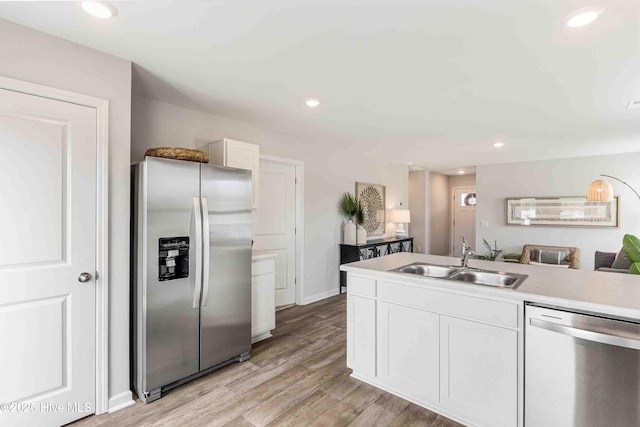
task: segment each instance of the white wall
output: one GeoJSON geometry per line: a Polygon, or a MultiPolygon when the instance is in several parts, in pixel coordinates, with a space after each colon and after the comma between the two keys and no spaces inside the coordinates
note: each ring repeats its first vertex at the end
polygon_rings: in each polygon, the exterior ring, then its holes
{"type": "Polygon", "coordinates": [[[409,235],[414,238],[414,252],[421,253],[425,253],[426,231],[427,220],[426,215],[426,198],[427,194],[426,181],[426,176],[427,172],[423,171],[409,171],[409,202],[408,206],[410,211],[411,221],[409,231],[409,235]]]}
{"type": "Polygon", "coordinates": [[[455,187],[472,187],[476,185],[476,174],[465,174],[463,175],[455,175],[449,176],[449,180],[450,188],[452,189],[455,187]]]}
{"type": "Polygon", "coordinates": [[[429,173],[427,177],[428,194],[427,197],[428,242],[426,243],[428,247],[427,253],[438,255],[449,255],[450,212],[450,180],[448,176],[436,173],[429,173]]]}
{"type": "Polygon", "coordinates": [[[110,211],[109,236],[110,244],[110,321],[109,325],[110,353],[109,397],[120,395],[120,403],[127,398],[123,393],[129,392],[129,208],[131,104],[131,62],[73,43],[5,21],[0,19],[0,75],[109,100],[110,104],[110,170],[109,189],[110,211]]]}
{"type": "Polygon", "coordinates": [[[505,198],[510,197],[543,196],[586,196],[588,185],[602,173],[618,177],[636,189],[640,189],[640,175],[637,170],[640,163],[640,153],[626,154],[481,166],[477,166],[477,191],[478,195],[476,248],[482,248],[482,237],[491,242],[497,240],[499,248],[511,252],[520,252],[525,243],[535,244],[573,246],[579,247],[581,251],[581,264],[583,269],[593,269],[594,254],[596,250],[615,252],[622,247],[622,238],[625,233],[640,235],[640,202],[630,189],[617,181],[605,178],[612,184],[615,194],[620,196],[620,229],[505,226],[505,198]],[[480,227],[481,221],[489,221],[489,228],[480,227]]]}
{"type": "MultiPolygon", "coordinates": [[[[341,220],[337,206],[341,194],[347,191],[354,193],[356,181],[384,184],[386,188],[386,202],[388,210],[398,207],[400,201],[407,207],[408,199],[408,166],[404,164],[395,164],[382,159],[369,158],[345,146],[338,149],[321,141],[300,138],[272,130],[262,129],[247,123],[188,109],[138,96],[133,97],[132,162],[141,161],[147,148],[162,146],[178,146],[204,149],[208,142],[229,138],[260,145],[260,153],[305,161],[305,220],[304,302],[309,302],[338,292],[339,246],[341,239],[341,220]]],[[[387,234],[395,233],[395,225],[388,223],[387,234]]]]}

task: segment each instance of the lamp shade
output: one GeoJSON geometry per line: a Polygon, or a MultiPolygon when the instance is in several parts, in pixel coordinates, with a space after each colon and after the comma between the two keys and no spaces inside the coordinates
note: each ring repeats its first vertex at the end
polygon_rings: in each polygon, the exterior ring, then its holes
{"type": "Polygon", "coordinates": [[[614,197],[613,194],[613,189],[610,183],[606,181],[602,180],[596,180],[591,183],[588,189],[587,196],[587,201],[612,201],[614,197]]]}
{"type": "Polygon", "coordinates": [[[396,223],[410,223],[410,211],[406,209],[398,209],[392,211],[392,221],[396,223]]]}

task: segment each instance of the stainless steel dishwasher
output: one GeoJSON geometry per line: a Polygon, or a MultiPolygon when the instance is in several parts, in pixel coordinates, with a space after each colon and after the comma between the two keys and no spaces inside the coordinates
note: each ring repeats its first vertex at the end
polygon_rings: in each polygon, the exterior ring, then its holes
{"type": "Polygon", "coordinates": [[[621,427],[640,426],[640,324],[628,320],[607,318],[592,314],[570,312],[565,310],[534,305],[526,305],[525,345],[525,427],[575,426],[584,427],[621,427]]]}

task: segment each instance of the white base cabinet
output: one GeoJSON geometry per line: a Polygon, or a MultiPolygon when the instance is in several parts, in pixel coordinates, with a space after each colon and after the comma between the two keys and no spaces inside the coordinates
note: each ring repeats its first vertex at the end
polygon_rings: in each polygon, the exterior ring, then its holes
{"type": "Polygon", "coordinates": [[[353,371],[354,376],[467,425],[474,426],[522,426],[522,385],[520,369],[522,360],[522,304],[518,302],[477,296],[461,292],[453,292],[407,283],[382,281],[349,273],[347,292],[347,364],[353,371]]]}
{"type": "Polygon", "coordinates": [[[449,412],[457,414],[479,426],[517,426],[518,390],[518,335],[517,331],[442,315],[440,321],[440,405],[449,412]]]}
{"type": "Polygon", "coordinates": [[[439,396],[439,349],[438,342],[440,330],[439,325],[439,315],[426,311],[384,302],[379,302],[377,308],[378,354],[378,378],[391,387],[399,390],[419,401],[437,403],[439,396]]]}
{"type": "Polygon", "coordinates": [[[355,371],[360,372],[366,375],[375,376],[376,368],[376,332],[375,328],[376,306],[376,301],[373,299],[359,296],[347,295],[347,324],[350,325],[347,332],[348,336],[347,341],[347,366],[355,371]]]}
{"type": "Polygon", "coordinates": [[[252,259],[252,343],[268,338],[272,336],[271,331],[276,327],[275,320],[275,260],[276,254],[270,255],[262,255],[258,258],[252,259]]]}

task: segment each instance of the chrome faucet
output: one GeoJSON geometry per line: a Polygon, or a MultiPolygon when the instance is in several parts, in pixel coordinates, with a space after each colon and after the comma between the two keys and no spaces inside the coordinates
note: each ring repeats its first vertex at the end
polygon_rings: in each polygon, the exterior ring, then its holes
{"type": "Polygon", "coordinates": [[[464,236],[460,236],[462,239],[462,268],[468,268],[467,264],[468,262],[468,258],[475,255],[475,253],[467,242],[464,236]]]}

